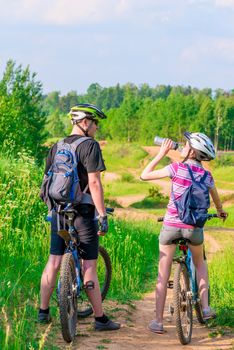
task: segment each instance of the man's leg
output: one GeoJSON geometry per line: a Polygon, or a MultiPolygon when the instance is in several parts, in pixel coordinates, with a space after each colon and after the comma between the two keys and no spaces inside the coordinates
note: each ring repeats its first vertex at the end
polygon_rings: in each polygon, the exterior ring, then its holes
{"type": "Polygon", "coordinates": [[[103,331],[108,330],[117,330],[120,328],[120,324],[112,321],[103,313],[102,304],[102,300],[99,283],[97,273],[97,260],[83,260],[83,267],[84,283],[90,281],[94,282],[94,289],[92,290],[87,290],[87,292],[88,296],[93,308],[95,319],[95,329],[100,331],[103,330],[103,331]]]}
{"type": "Polygon", "coordinates": [[[83,260],[83,268],[84,280],[84,284],[89,281],[93,281],[94,283],[94,289],[92,290],[87,290],[87,294],[91,303],[92,304],[95,317],[101,317],[103,314],[102,304],[102,300],[97,273],[97,269],[96,271],[97,265],[97,260],[83,260]]]}
{"type": "Polygon", "coordinates": [[[40,311],[43,310],[47,310],[49,307],[49,302],[55,286],[57,274],[60,268],[61,263],[62,259],[62,255],[50,255],[47,263],[42,275],[41,280],[41,289],[40,287],[41,296],[40,311]]]}

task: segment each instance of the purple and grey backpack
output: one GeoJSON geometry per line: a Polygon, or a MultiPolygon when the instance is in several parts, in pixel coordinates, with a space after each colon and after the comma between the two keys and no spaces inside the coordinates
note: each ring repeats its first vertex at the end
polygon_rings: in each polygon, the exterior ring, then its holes
{"type": "Polygon", "coordinates": [[[208,208],[210,207],[209,189],[205,183],[205,180],[208,174],[207,170],[200,180],[200,181],[195,180],[193,173],[191,169],[188,164],[185,164],[188,169],[192,182],[191,184],[185,191],[180,198],[176,200],[172,189],[172,198],[177,209],[180,220],[185,224],[202,228],[204,226],[207,219],[208,208]]]}
{"type": "Polygon", "coordinates": [[[93,139],[90,137],[82,137],[70,144],[65,142],[64,139],[57,143],[57,150],[52,163],[48,172],[44,177],[43,182],[41,187],[40,196],[45,203],[47,204],[49,211],[56,205],[63,205],[72,204],[87,203],[92,204],[92,200],[91,196],[81,191],[80,180],[78,174],[77,166],[78,162],[78,154],[77,149],[80,144],[89,139],[93,139]]]}

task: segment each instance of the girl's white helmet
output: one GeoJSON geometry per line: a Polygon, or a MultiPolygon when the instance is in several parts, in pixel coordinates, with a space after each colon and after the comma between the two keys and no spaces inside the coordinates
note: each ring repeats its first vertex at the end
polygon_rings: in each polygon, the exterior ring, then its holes
{"type": "Polygon", "coordinates": [[[210,161],[216,157],[214,146],[212,142],[205,134],[201,133],[197,133],[185,132],[184,135],[187,140],[188,140],[190,146],[194,151],[195,149],[197,159],[201,161],[204,160],[210,161]]]}

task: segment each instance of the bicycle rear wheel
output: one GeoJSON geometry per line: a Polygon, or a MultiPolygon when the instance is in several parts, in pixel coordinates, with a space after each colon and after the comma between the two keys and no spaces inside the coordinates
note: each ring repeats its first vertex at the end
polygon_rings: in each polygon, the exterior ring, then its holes
{"type": "Polygon", "coordinates": [[[60,318],[62,333],[63,337],[66,342],[71,342],[74,338],[76,333],[77,313],[77,280],[76,276],[75,265],[72,253],[69,252],[64,254],[61,265],[60,271],[59,294],[59,302],[60,318]]]}
{"type": "MultiPolygon", "coordinates": [[[[102,302],[105,298],[107,294],[110,285],[112,272],[111,261],[108,253],[104,247],[100,246],[99,247],[99,252],[97,262],[97,273],[101,292],[102,300],[102,302]]],[[[91,305],[89,301],[85,290],[83,289],[80,294],[79,298],[78,299],[78,317],[86,317],[92,314],[93,310],[91,305]]]]}
{"type": "Polygon", "coordinates": [[[174,276],[173,291],[173,298],[174,310],[176,326],[177,334],[181,344],[186,345],[191,341],[193,316],[192,315],[192,308],[190,292],[189,277],[187,268],[184,263],[178,263],[176,269],[174,276]]]}
{"type": "Polygon", "coordinates": [[[205,322],[203,318],[202,309],[201,302],[198,298],[198,301],[197,299],[194,305],[195,310],[197,319],[200,324],[205,324],[205,322]]]}

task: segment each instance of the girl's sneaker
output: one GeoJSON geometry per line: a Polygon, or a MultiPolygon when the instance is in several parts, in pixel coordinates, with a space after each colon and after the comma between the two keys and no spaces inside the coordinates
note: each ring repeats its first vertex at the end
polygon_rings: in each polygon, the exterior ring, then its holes
{"type": "Polygon", "coordinates": [[[203,309],[203,319],[206,320],[212,319],[216,318],[217,315],[216,314],[215,310],[214,310],[209,307],[208,309],[203,309]]]}
{"type": "Polygon", "coordinates": [[[163,324],[161,323],[157,323],[156,320],[153,320],[149,323],[148,328],[151,332],[153,332],[159,334],[163,334],[165,332],[163,326],[163,324]]]}

